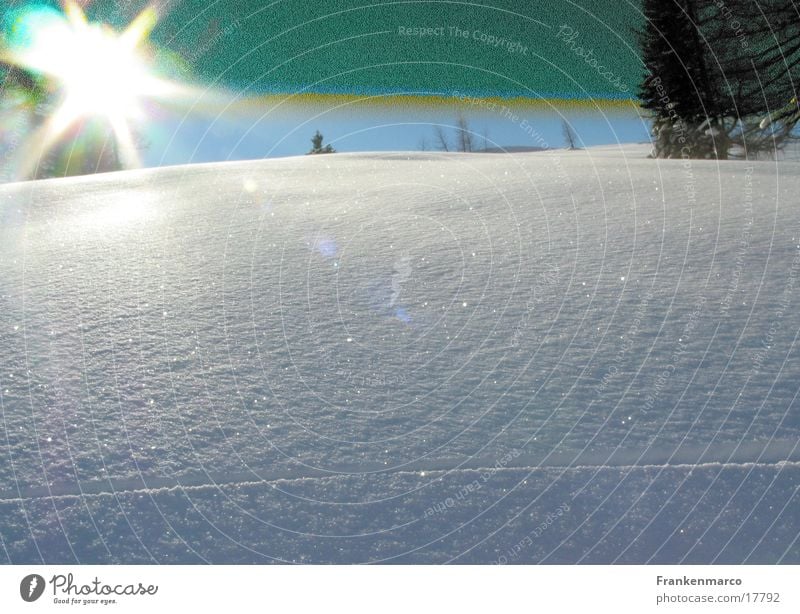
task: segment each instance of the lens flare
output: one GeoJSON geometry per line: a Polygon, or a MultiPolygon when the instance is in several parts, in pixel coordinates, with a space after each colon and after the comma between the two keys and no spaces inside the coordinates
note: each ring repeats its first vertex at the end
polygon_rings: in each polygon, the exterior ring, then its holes
{"type": "Polygon", "coordinates": [[[30,8],[17,15],[6,39],[6,47],[0,56],[5,62],[42,77],[59,89],[60,99],[57,108],[47,120],[29,139],[21,157],[19,174],[26,176],[43,156],[73,128],[86,120],[102,120],[112,129],[121,165],[128,168],[141,166],[131,125],[145,121],[143,102],[150,100],[168,100],[191,95],[192,89],[156,76],[147,59],[148,39],[157,21],[157,12],[150,6],[137,16],[123,32],[117,32],[104,24],[90,22],[80,6],[72,0],[66,0],[63,14],[52,9],[30,8]]]}

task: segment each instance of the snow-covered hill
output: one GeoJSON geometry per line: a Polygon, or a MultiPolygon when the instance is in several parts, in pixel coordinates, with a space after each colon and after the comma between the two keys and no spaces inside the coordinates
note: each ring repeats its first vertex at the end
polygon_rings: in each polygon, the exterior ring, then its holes
{"type": "Polygon", "coordinates": [[[502,155],[416,153],[335,155],[161,169],[0,186],[0,518],[0,559],[12,562],[496,562],[799,562],[800,407],[800,279],[800,166],[795,162],[652,161],[641,146],[502,155]]]}

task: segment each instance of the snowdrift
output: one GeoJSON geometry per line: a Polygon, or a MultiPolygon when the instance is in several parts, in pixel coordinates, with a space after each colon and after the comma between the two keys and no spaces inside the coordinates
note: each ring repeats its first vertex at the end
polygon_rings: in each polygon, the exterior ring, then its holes
{"type": "Polygon", "coordinates": [[[1,186],[0,191],[0,396],[4,435],[0,451],[0,560],[16,563],[257,562],[800,562],[798,499],[800,276],[799,165],[795,162],[653,161],[640,146],[501,155],[417,153],[334,155],[149,170],[1,186]]]}

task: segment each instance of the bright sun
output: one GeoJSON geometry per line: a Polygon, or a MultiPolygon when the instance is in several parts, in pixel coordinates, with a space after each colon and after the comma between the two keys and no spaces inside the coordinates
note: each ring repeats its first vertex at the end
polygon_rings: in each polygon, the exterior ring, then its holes
{"type": "Polygon", "coordinates": [[[138,103],[143,96],[150,94],[155,85],[137,51],[138,40],[117,35],[101,25],[78,22],[71,27],[64,25],[47,34],[40,45],[31,50],[30,64],[61,81],[65,96],[64,106],[74,115],[95,115],[111,119],[118,116],[134,119],[138,112],[138,103]]]}
{"type": "Polygon", "coordinates": [[[26,70],[41,74],[55,83],[61,92],[61,103],[38,135],[38,156],[50,148],[69,128],[82,119],[97,118],[107,121],[112,128],[125,166],[138,166],[138,157],[133,141],[130,124],[145,119],[141,103],[146,99],[171,97],[182,91],[179,86],[154,76],[144,56],[145,43],[157,20],[153,7],[145,9],[123,32],[116,32],[106,25],[89,22],[80,6],[71,0],[64,3],[64,14],[51,13],[31,18],[23,43],[5,53],[5,59],[26,70]]]}

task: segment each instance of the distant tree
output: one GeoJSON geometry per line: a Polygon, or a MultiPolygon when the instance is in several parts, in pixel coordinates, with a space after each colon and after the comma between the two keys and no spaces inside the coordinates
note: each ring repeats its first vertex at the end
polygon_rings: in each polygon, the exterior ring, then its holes
{"type": "Polygon", "coordinates": [[[462,113],[459,113],[456,122],[457,142],[459,151],[464,152],[472,152],[473,150],[472,131],[465,117],[462,113]]]}
{"type": "Polygon", "coordinates": [[[309,155],[318,154],[322,154],[335,153],[335,149],[329,144],[323,147],[322,143],[324,138],[322,134],[317,130],[315,134],[311,139],[313,147],[308,153],[309,155]]]}
{"type": "Polygon", "coordinates": [[[436,125],[434,128],[434,133],[439,150],[447,152],[450,151],[450,146],[449,141],[441,125],[436,125]]]}
{"type": "Polygon", "coordinates": [[[450,140],[442,126],[437,124],[434,128],[434,136],[436,145],[439,150],[447,152],[452,151],[470,152],[474,151],[473,131],[466,117],[460,112],[456,119],[454,141],[450,140]]]}
{"type": "Polygon", "coordinates": [[[562,119],[562,131],[568,150],[575,150],[579,148],[576,146],[577,138],[569,124],[565,119],[562,119]]]}

